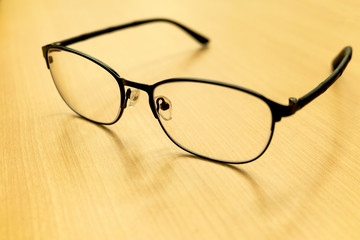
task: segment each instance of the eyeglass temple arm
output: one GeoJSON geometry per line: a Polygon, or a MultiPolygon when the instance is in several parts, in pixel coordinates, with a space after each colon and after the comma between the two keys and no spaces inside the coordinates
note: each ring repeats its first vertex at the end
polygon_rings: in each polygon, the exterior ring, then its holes
{"type": "Polygon", "coordinates": [[[144,24],[148,23],[157,22],[166,22],[174,25],[182,29],[200,43],[203,44],[207,44],[209,41],[209,39],[199,34],[187,27],[175,21],[169,19],[161,18],[153,18],[155,19],[151,19],[136,21],[129,23],[111,27],[104,29],[80,35],[80,36],[70,38],[62,41],[56,42],[56,44],[60,45],[65,46],[78,42],[86,40],[93,37],[119,30],[144,24]]]}
{"type": "Polygon", "coordinates": [[[289,104],[286,109],[283,113],[283,116],[289,116],[293,114],[305,106],[326,91],[341,75],[345,69],[347,65],[351,59],[352,53],[352,49],[349,45],[341,51],[333,61],[332,64],[333,71],[331,75],[311,91],[302,97],[298,99],[294,98],[289,98],[289,104]]]}

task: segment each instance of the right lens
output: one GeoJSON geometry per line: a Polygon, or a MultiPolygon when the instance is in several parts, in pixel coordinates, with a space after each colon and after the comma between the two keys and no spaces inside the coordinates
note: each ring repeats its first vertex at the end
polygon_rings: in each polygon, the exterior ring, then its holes
{"type": "Polygon", "coordinates": [[[55,48],[53,48],[48,50],[48,60],[52,76],[55,84],[64,101],[76,112],[82,116],[96,122],[107,124],[113,123],[119,116],[121,108],[121,91],[117,82],[113,75],[104,68],[96,63],[78,54],[71,52],[55,48]]]}
{"type": "Polygon", "coordinates": [[[271,109],[265,101],[256,95],[231,87],[207,82],[187,81],[177,80],[158,85],[154,90],[154,102],[160,123],[167,134],[178,146],[192,153],[215,160],[238,163],[243,162],[247,162],[255,159],[261,155],[267,147],[272,135],[272,130],[273,122],[271,109]]]}

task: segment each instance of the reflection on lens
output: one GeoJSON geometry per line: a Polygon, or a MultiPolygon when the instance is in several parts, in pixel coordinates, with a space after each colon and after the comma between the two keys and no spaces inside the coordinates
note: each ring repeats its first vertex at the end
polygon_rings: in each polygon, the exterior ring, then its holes
{"type": "Polygon", "coordinates": [[[51,73],[57,88],[66,103],[77,113],[93,121],[104,123],[111,123],[116,120],[120,112],[121,94],[117,81],[109,72],[97,64],[81,56],[74,53],[57,49],[50,49],[48,53],[48,57],[51,73]]]}
{"type": "Polygon", "coordinates": [[[162,126],[170,138],[177,144],[191,152],[199,155],[217,160],[235,162],[243,162],[251,160],[258,157],[265,149],[271,137],[272,131],[272,114],[270,109],[266,102],[259,98],[245,92],[227,87],[206,83],[182,81],[163,83],[154,89],[154,98],[159,100],[158,96],[165,96],[171,103],[171,120],[161,117],[163,113],[160,112],[159,120],[162,126]]]}

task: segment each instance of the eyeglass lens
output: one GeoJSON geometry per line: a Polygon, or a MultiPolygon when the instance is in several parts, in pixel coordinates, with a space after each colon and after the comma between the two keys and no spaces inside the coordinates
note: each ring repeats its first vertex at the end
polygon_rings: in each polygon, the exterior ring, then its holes
{"type": "Polygon", "coordinates": [[[115,78],[106,70],[97,64],[84,57],[77,54],[57,49],[51,49],[48,53],[48,60],[52,76],[55,84],[60,94],[66,103],[76,112],[84,117],[96,122],[103,123],[110,123],[116,120],[120,112],[121,100],[121,92],[118,84],[115,78]]]}
{"type": "Polygon", "coordinates": [[[159,120],[163,128],[171,139],[177,144],[186,149],[194,153],[210,158],[232,162],[238,162],[251,160],[259,156],[265,149],[271,137],[272,131],[272,114],[268,105],[261,99],[245,92],[227,87],[212,84],[196,82],[183,82],[171,82],[160,85],[154,89],[155,102],[155,106],[158,106],[157,99],[162,98],[170,108],[158,108],[159,116],[159,120]]]}
{"type": "MultiPolygon", "coordinates": [[[[257,158],[265,149],[268,144],[272,134],[272,111],[264,100],[246,92],[226,86],[209,83],[199,82],[193,81],[171,81],[158,85],[154,90],[154,103],[159,121],[163,129],[172,141],[183,149],[201,156],[221,161],[236,162],[248,161],[257,158]]],[[[119,85],[113,75],[104,68],[87,58],[74,53],[57,49],[51,49],[48,54],[50,68],[55,84],[64,100],[75,112],[93,121],[101,123],[111,123],[117,120],[121,110],[121,93],[119,85]]],[[[129,100],[130,107],[134,105],[139,94],[138,90],[131,90],[129,100]]]]}

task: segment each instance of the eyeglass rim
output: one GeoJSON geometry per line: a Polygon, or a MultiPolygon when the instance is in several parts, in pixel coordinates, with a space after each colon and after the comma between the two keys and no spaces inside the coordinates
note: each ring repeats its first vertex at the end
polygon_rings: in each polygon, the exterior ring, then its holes
{"type": "Polygon", "coordinates": [[[262,156],[269,146],[273,136],[276,122],[280,121],[282,114],[281,110],[286,106],[279,104],[252,90],[236,85],[218,81],[196,78],[172,78],[163,80],[150,85],[134,82],[120,77],[120,75],[107,64],[85,53],[65,46],[57,45],[59,46],[49,46],[46,50],[46,61],[49,67],[49,64],[48,54],[54,49],[60,50],[72,53],[83,57],[101,67],[113,76],[119,86],[120,92],[120,107],[118,116],[111,122],[100,122],[83,115],[77,111],[68,103],[59,90],[53,77],[54,83],[64,101],[75,113],[89,121],[97,124],[110,125],[115,124],[121,117],[126,107],[126,101],[125,86],[132,87],[145,91],[149,97],[149,104],[154,116],[158,121],[162,129],[170,140],[177,146],[185,151],[202,158],[221,163],[229,163],[236,164],[252,162],[262,156]],[[231,161],[216,159],[194,152],[183,146],[174,139],[171,136],[163,125],[156,110],[154,96],[154,92],[157,87],[167,84],[175,83],[177,82],[190,82],[208,84],[224,87],[240,91],[253,96],[261,100],[269,107],[271,114],[271,126],[269,139],[263,150],[255,157],[249,160],[239,161],[231,161]]]}
{"type": "Polygon", "coordinates": [[[125,101],[125,94],[124,79],[120,77],[118,73],[115,71],[109,66],[103,62],[87,54],[77,50],[68,47],[62,46],[58,45],[60,46],[49,46],[46,50],[46,62],[49,68],[54,84],[63,100],[67,105],[70,109],[80,116],[87,120],[97,124],[107,125],[111,125],[115,123],[119,120],[122,115],[124,110],[123,105],[125,101]],[[115,116],[114,120],[110,122],[105,122],[97,121],[93,119],[89,118],[84,115],[80,113],[72,107],[64,97],[57,85],[55,79],[51,70],[48,56],[52,49],[55,49],[72,53],[84,58],[94,63],[106,71],[113,76],[117,83],[120,91],[120,107],[117,116],[115,116]]]}
{"type": "MultiPolygon", "coordinates": [[[[118,84],[121,91],[121,102],[120,107],[124,109],[127,106],[124,106],[125,100],[125,86],[137,88],[144,91],[148,93],[150,99],[153,99],[153,93],[156,87],[165,84],[173,82],[189,82],[204,83],[226,87],[230,88],[247,93],[261,99],[263,101],[270,107],[273,117],[274,121],[277,122],[282,118],[284,109],[285,111],[289,107],[278,103],[271,100],[259,93],[250,89],[233,84],[218,81],[199,78],[172,78],[159,81],[151,85],[144,84],[131,81],[121,77],[115,70],[105,63],[98,59],[80,51],[65,46],[59,45],[52,46],[48,45],[46,51],[46,62],[49,67],[49,61],[48,56],[50,49],[57,49],[73,53],[85,58],[100,66],[108,72],[114,77],[118,84]]],[[[116,123],[116,121],[109,123],[101,123],[110,125],[116,123]]],[[[152,108],[156,109],[154,104],[150,104],[152,108]]],[[[154,110],[153,113],[157,113],[154,110]]]]}
{"type": "MultiPolygon", "coordinates": [[[[287,106],[276,103],[268,99],[264,99],[270,106],[274,118],[273,121],[276,122],[280,121],[282,117],[286,117],[291,116],[325,92],[342,74],[346,68],[352,57],[352,46],[346,46],[341,50],[333,60],[331,65],[332,67],[332,73],[318,85],[300,98],[289,97],[289,103],[287,106]]],[[[167,18],[153,18],[149,19],[145,19],[118,25],[82,34],[78,36],[49,44],[42,47],[43,56],[45,57],[48,69],[49,69],[47,54],[49,48],[55,46],[65,46],[92,38],[98,36],[120,30],[145,24],[157,22],[163,22],[171,24],[181,29],[204,47],[208,45],[209,39],[178,22],[167,18]]],[[[149,96],[149,102],[155,118],[159,118],[154,110],[153,93],[154,86],[134,82],[123,79],[124,86],[132,86],[147,92],[149,96]]],[[[105,64],[98,60],[96,61],[100,66],[105,66],[115,73],[118,74],[105,64]]],[[[119,108],[126,108],[126,100],[122,100],[119,108]]],[[[121,79],[119,75],[114,76],[117,80],[121,79]]],[[[121,113],[118,118],[112,124],[116,122],[120,118],[121,113]]],[[[224,87],[229,84],[221,83],[224,87]]],[[[212,81],[204,80],[208,83],[212,81]]],[[[250,94],[256,92],[250,91],[250,94]]],[[[79,55],[87,55],[83,53],[79,55]]],[[[121,85],[118,80],[119,87],[121,85]]],[[[93,58],[88,58],[93,61],[93,58]]],[[[71,52],[77,52],[75,50],[71,52]]],[[[91,119],[87,119],[93,122],[91,119]]]]}
{"type": "MultiPolygon", "coordinates": [[[[275,122],[274,115],[276,113],[276,109],[277,103],[273,102],[262,95],[249,89],[235,85],[221,82],[202,79],[198,79],[178,78],[173,78],[158,82],[153,85],[153,93],[157,87],[170,83],[185,82],[190,82],[207,84],[214,85],[221,87],[229,88],[235,90],[251,95],[257,98],[263,102],[269,107],[271,114],[271,119],[270,132],[267,143],[264,146],[263,150],[259,154],[252,158],[247,160],[232,161],[230,160],[223,160],[212,157],[209,157],[195,152],[184,146],[174,139],[161,122],[161,118],[157,115],[157,119],[161,127],[169,139],[177,146],[187,152],[201,158],[212,161],[220,163],[235,164],[243,164],[251,162],[256,160],[264,154],[269,146],[271,142],[274,133],[276,120],[275,122]]],[[[154,106],[155,108],[155,101],[153,101],[154,106]]]]}

